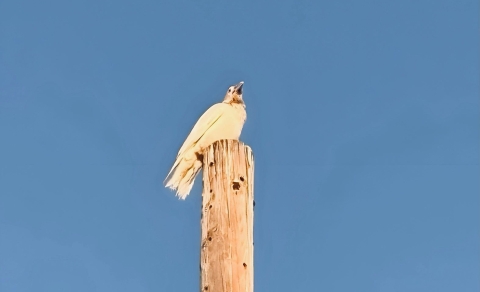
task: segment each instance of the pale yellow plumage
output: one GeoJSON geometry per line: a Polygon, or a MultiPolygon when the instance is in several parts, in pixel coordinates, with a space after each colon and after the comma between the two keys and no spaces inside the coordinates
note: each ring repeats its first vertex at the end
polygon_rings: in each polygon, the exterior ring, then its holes
{"type": "Polygon", "coordinates": [[[225,139],[239,139],[246,117],[245,106],[243,102],[242,95],[243,81],[238,84],[230,87],[222,103],[218,103],[209,108],[200,118],[195,125],[180,149],[173,166],[167,176],[165,186],[177,191],[176,192],[178,197],[184,200],[189,193],[193,185],[195,177],[202,167],[202,163],[199,159],[206,147],[218,140],[225,139]]]}

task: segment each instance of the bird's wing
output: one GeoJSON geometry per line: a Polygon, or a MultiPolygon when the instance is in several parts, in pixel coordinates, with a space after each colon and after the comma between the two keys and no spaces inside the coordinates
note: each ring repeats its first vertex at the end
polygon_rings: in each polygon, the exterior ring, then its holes
{"type": "Polygon", "coordinates": [[[167,176],[167,179],[175,168],[180,163],[181,159],[181,155],[189,149],[193,148],[196,144],[207,131],[211,127],[215,124],[225,111],[225,107],[228,107],[229,105],[222,103],[217,103],[209,108],[199,119],[196,123],[177,154],[176,160],[172,168],[167,176]]]}
{"type": "Polygon", "coordinates": [[[199,119],[186,139],[179,151],[177,157],[196,144],[207,131],[211,127],[215,124],[220,117],[225,113],[225,107],[228,107],[228,105],[223,103],[217,103],[209,108],[199,119]]]}

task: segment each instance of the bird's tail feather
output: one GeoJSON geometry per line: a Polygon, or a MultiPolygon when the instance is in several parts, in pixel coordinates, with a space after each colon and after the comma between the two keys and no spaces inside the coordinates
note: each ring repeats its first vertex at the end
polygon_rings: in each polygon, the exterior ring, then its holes
{"type": "Polygon", "coordinates": [[[187,163],[184,161],[180,162],[171,172],[167,177],[166,186],[173,190],[177,190],[176,191],[177,196],[181,199],[185,199],[190,192],[193,186],[196,175],[198,174],[202,167],[202,162],[197,160],[192,163],[187,163]]]}

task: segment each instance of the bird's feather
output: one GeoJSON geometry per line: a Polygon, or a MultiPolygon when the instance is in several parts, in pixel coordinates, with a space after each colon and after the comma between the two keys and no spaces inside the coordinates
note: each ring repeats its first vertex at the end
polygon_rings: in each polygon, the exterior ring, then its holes
{"type": "Polygon", "coordinates": [[[225,113],[225,110],[230,106],[224,103],[217,103],[212,106],[202,115],[194,126],[192,130],[183,144],[178,153],[177,157],[179,156],[187,150],[195,145],[213,124],[225,113]]]}
{"type": "Polygon", "coordinates": [[[229,105],[222,103],[217,103],[210,107],[199,119],[189,134],[179,151],[176,158],[175,162],[167,176],[165,182],[169,180],[172,174],[175,169],[179,164],[183,158],[182,155],[190,149],[194,148],[196,144],[207,131],[211,127],[215,124],[225,111],[225,109],[229,105]]]}

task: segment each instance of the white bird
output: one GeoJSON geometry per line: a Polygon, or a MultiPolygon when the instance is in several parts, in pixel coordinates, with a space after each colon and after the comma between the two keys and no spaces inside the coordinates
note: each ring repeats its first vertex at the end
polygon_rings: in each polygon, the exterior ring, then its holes
{"type": "Polygon", "coordinates": [[[242,98],[243,81],[235,85],[230,86],[226,94],[222,103],[213,104],[200,118],[195,125],[180,149],[173,165],[165,180],[165,186],[176,191],[177,196],[181,199],[185,199],[191,190],[196,176],[202,167],[201,158],[205,149],[214,142],[223,139],[233,139],[238,140],[242,130],[246,117],[245,105],[242,98]]]}

